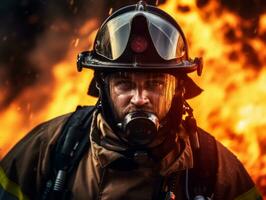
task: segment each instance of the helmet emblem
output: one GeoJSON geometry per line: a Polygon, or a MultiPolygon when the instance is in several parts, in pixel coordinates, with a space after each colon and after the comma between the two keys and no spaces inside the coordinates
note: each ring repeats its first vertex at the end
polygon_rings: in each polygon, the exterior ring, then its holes
{"type": "Polygon", "coordinates": [[[131,41],[130,46],[132,50],[136,53],[140,53],[144,52],[147,48],[148,46],[148,42],[145,37],[141,36],[134,36],[131,41]]]}

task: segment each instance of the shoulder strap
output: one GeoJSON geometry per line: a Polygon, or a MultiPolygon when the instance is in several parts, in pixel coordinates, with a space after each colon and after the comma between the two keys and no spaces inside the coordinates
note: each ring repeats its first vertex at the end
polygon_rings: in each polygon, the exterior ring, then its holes
{"type": "Polygon", "coordinates": [[[56,144],[51,153],[53,155],[51,163],[50,171],[50,175],[43,191],[41,199],[45,200],[48,199],[66,199],[69,195],[67,190],[65,186],[67,179],[67,175],[69,175],[78,164],[83,154],[88,150],[89,146],[89,136],[88,131],[91,124],[92,118],[92,114],[95,109],[95,106],[86,106],[84,107],[78,106],[75,112],[71,114],[64,126],[56,144]]]}
{"type": "Polygon", "coordinates": [[[215,187],[217,170],[218,166],[216,141],[215,138],[201,129],[198,128],[198,136],[200,148],[193,150],[193,155],[194,167],[187,171],[187,183],[186,183],[188,191],[190,197],[202,196],[203,198],[207,199],[207,197],[211,199],[213,195],[215,187]]]}

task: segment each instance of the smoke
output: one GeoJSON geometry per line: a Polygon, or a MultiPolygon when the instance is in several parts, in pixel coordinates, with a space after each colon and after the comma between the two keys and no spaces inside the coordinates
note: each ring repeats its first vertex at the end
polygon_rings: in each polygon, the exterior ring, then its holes
{"type": "Polygon", "coordinates": [[[96,17],[101,18],[104,7],[103,1],[94,2],[82,0],[61,0],[57,1],[41,0],[21,0],[7,1],[1,2],[0,13],[0,21],[1,25],[0,36],[0,87],[1,91],[0,96],[0,111],[9,106],[23,91],[38,84],[51,83],[54,78],[51,76],[52,66],[64,58],[67,51],[81,24],[89,18],[96,17]]]}

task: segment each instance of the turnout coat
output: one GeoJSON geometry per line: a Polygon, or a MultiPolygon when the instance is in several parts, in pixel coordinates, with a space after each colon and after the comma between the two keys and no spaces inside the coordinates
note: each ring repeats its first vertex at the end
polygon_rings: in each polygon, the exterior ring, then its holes
{"type": "MultiPolygon", "coordinates": [[[[184,183],[182,176],[187,169],[193,168],[193,157],[190,142],[184,128],[181,128],[176,139],[176,147],[166,154],[159,162],[139,167],[133,167],[131,161],[118,151],[111,150],[104,147],[97,143],[92,136],[88,137],[90,141],[90,147],[83,155],[77,166],[69,178],[66,186],[71,192],[68,199],[83,200],[144,200],[158,199],[158,191],[163,190],[164,184],[174,172],[178,180],[175,186],[176,199],[187,199],[184,183]],[[163,184],[158,185],[158,179],[163,179],[163,184]]],[[[27,199],[39,199],[42,187],[51,169],[51,151],[56,143],[64,125],[70,115],[64,115],[39,125],[24,137],[0,162],[0,200],[27,199]]],[[[262,199],[253,182],[243,166],[235,156],[219,142],[215,140],[217,151],[214,155],[218,165],[216,174],[212,199],[219,200],[255,200],[262,199]]],[[[108,138],[115,141],[117,138],[99,112],[94,112],[92,122],[87,134],[91,133],[93,129],[97,129],[99,133],[99,138],[108,138]]],[[[204,131],[199,129],[201,135],[204,131]]]]}

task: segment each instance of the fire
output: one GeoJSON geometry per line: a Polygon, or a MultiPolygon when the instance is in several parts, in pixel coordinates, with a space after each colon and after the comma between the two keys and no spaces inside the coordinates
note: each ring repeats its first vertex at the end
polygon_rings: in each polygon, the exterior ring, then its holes
{"type": "Polygon", "coordinates": [[[2,133],[0,136],[0,158],[2,158],[12,146],[16,144],[28,131],[41,122],[72,111],[76,108],[77,105],[93,105],[96,103],[97,99],[87,95],[88,86],[93,76],[93,72],[90,69],[83,73],[77,73],[76,67],[76,58],[78,53],[86,49],[91,48],[92,42],[94,39],[98,25],[98,21],[93,19],[86,22],[79,31],[79,37],[73,39],[72,43],[69,46],[69,50],[66,54],[66,58],[54,66],[53,67],[51,80],[42,80],[33,87],[24,91],[0,116],[1,122],[5,122],[2,125],[2,133]],[[37,92],[41,95],[36,95],[37,92]]]}
{"type": "MultiPolygon", "coordinates": [[[[172,0],[161,6],[163,9],[168,11],[180,24],[187,36],[191,49],[191,55],[200,55],[204,57],[205,62],[205,66],[202,77],[193,77],[205,91],[198,97],[189,102],[194,109],[194,113],[199,125],[211,133],[226,146],[233,151],[244,164],[254,180],[259,186],[262,192],[266,195],[266,152],[265,154],[266,138],[265,130],[266,126],[266,118],[264,117],[266,112],[266,68],[265,42],[257,37],[250,39],[246,39],[239,26],[249,27],[251,22],[244,20],[230,12],[225,10],[217,16],[215,12],[219,7],[217,2],[212,1],[200,11],[194,1],[177,1],[172,0]],[[247,46],[253,48],[258,58],[257,62],[248,54],[243,51],[243,44],[245,40],[247,46]],[[226,37],[227,31],[234,30],[233,39],[226,37]],[[176,8],[183,10],[190,10],[186,12],[178,12],[176,8]],[[256,66],[258,62],[263,66],[256,66]],[[206,19],[206,12],[208,15],[206,19]]],[[[260,17],[258,28],[253,31],[259,35],[265,34],[266,25],[265,20],[266,14],[260,17]]]]}
{"type": "MultiPolygon", "coordinates": [[[[261,191],[266,195],[266,136],[265,132],[266,126],[266,86],[266,66],[265,43],[258,37],[247,38],[239,27],[250,27],[253,23],[245,20],[225,9],[221,10],[220,6],[217,1],[211,1],[205,6],[199,9],[194,0],[184,1],[169,0],[164,4],[160,6],[178,21],[187,37],[190,49],[190,56],[202,56],[204,60],[204,69],[202,77],[191,75],[204,90],[200,96],[189,101],[193,108],[199,126],[211,133],[226,146],[233,151],[244,164],[254,180],[259,186],[261,191]]],[[[0,158],[29,130],[40,122],[74,110],[77,105],[92,105],[98,100],[86,95],[88,86],[93,74],[90,69],[78,74],[75,69],[76,54],[91,47],[99,22],[93,19],[84,23],[77,35],[69,46],[65,59],[53,66],[53,77],[48,82],[41,81],[33,87],[23,92],[0,116],[2,134],[0,136],[0,158]]],[[[266,13],[260,17],[254,33],[258,36],[266,33],[266,13]]],[[[0,93],[0,101],[4,98],[4,93],[0,93]]],[[[110,9],[109,14],[114,11],[110,9]]]]}

